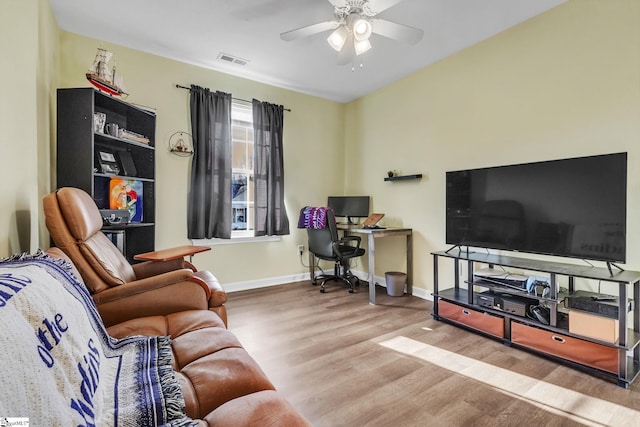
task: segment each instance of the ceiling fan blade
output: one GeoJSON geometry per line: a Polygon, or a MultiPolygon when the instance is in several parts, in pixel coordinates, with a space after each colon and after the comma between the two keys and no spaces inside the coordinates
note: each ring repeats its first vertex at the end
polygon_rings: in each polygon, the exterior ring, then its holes
{"type": "Polygon", "coordinates": [[[339,26],[339,22],[335,21],[327,21],[314,24],[296,29],[286,32],[280,34],[280,38],[285,41],[291,41],[299,38],[306,37],[319,33],[337,28],[339,26]]]}
{"type": "Polygon", "coordinates": [[[394,6],[404,0],[369,0],[367,5],[371,11],[375,14],[380,13],[394,6]]]}
{"type": "Polygon", "coordinates": [[[334,7],[338,8],[342,8],[348,5],[348,4],[347,0],[328,0],[334,7]]]}
{"type": "Polygon", "coordinates": [[[353,34],[350,31],[344,45],[340,51],[338,55],[338,59],[337,61],[338,65],[345,65],[351,62],[356,55],[354,40],[353,34]]]}
{"type": "Polygon", "coordinates": [[[410,44],[415,44],[422,39],[424,32],[423,30],[401,24],[396,23],[382,19],[373,18],[372,21],[372,32],[388,38],[404,42],[410,44]]]}

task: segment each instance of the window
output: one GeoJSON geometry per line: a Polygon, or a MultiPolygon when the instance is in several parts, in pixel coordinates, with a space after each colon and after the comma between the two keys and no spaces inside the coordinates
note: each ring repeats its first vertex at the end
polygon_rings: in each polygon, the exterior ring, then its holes
{"type": "Polygon", "coordinates": [[[284,206],[284,175],[282,157],[282,137],[283,107],[265,102],[233,100],[230,93],[213,92],[195,85],[191,92],[191,115],[194,131],[199,137],[193,140],[198,146],[193,156],[192,187],[189,199],[188,220],[188,237],[193,241],[222,241],[232,243],[279,240],[282,235],[289,234],[289,223],[284,206]],[[213,158],[216,162],[215,167],[211,167],[213,158]]]}
{"type": "Polygon", "coordinates": [[[232,111],[231,115],[232,123],[232,224],[232,238],[243,237],[252,237],[254,228],[254,184],[253,159],[254,149],[252,105],[233,100],[232,105],[232,111]]]}

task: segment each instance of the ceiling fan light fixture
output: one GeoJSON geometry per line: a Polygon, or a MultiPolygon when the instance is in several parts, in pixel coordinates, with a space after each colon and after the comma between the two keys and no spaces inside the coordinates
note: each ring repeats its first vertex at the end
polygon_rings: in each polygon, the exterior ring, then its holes
{"type": "Polygon", "coordinates": [[[365,39],[360,41],[356,40],[354,41],[355,51],[357,56],[358,56],[366,52],[372,48],[372,46],[369,40],[365,39]]]}
{"type": "Polygon", "coordinates": [[[372,27],[371,23],[367,20],[360,17],[354,21],[352,29],[354,36],[357,41],[361,41],[368,40],[371,35],[372,31],[372,27]]]}
{"type": "Polygon", "coordinates": [[[342,25],[330,34],[327,40],[330,46],[334,49],[339,52],[345,44],[347,38],[348,32],[346,28],[342,25]]]}

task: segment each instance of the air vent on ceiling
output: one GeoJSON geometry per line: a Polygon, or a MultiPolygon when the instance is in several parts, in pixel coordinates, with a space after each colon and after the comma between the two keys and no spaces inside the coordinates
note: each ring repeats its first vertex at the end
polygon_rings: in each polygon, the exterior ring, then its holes
{"type": "Polygon", "coordinates": [[[218,56],[218,59],[232,63],[243,66],[250,62],[249,60],[244,59],[225,53],[221,52],[218,56]]]}

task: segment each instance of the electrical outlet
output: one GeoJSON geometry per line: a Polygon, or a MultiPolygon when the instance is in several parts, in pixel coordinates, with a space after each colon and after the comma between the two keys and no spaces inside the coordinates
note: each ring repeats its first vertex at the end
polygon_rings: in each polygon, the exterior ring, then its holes
{"type": "Polygon", "coordinates": [[[304,251],[304,245],[298,245],[298,251],[299,255],[302,255],[304,251]]]}

